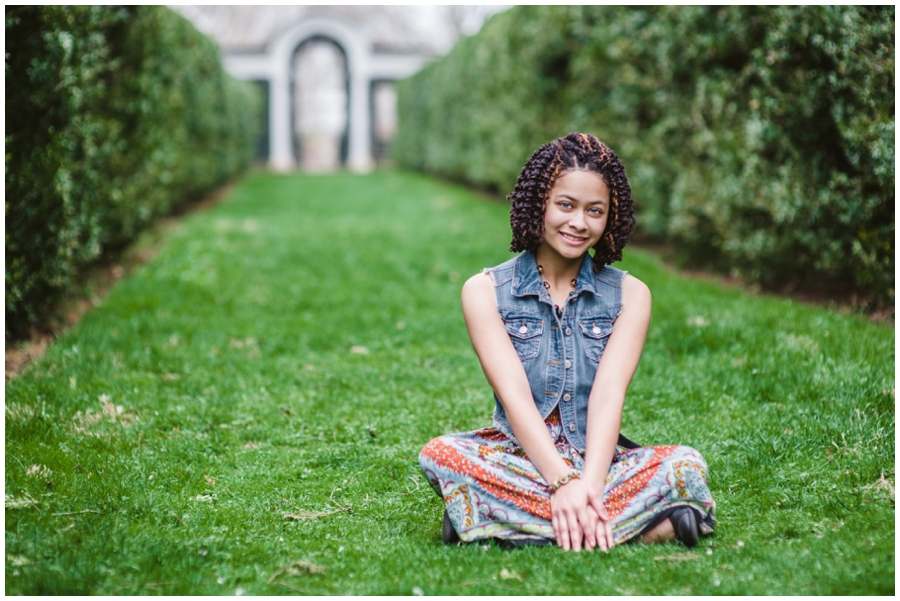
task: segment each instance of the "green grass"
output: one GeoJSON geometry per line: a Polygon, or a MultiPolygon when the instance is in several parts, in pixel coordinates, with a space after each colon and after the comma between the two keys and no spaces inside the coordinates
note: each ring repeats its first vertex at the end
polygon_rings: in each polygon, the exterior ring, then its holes
{"type": "Polygon", "coordinates": [[[417,453],[433,436],[489,425],[493,401],[465,332],[458,293],[468,275],[509,258],[507,206],[411,173],[381,172],[365,176],[250,176],[213,210],[188,216],[167,234],[158,257],[123,282],[25,373],[6,385],[6,594],[402,594],[894,594],[894,331],[862,318],[681,277],[638,249],[627,249],[624,267],[649,284],[654,296],[654,315],[646,348],[626,404],[623,432],[643,444],[689,443],[707,458],[719,522],[716,533],[691,552],[677,545],[616,547],[610,554],[567,554],[555,547],[505,551],[492,546],[445,547],[440,542],[441,503],[419,472],[417,453]]]}

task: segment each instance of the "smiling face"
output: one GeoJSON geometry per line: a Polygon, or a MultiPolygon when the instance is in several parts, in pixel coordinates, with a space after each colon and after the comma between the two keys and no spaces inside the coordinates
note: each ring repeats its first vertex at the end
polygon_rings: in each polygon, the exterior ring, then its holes
{"type": "Polygon", "coordinates": [[[549,192],[544,214],[544,227],[543,238],[538,250],[540,254],[552,253],[566,260],[578,259],[599,241],[606,228],[610,204],[610,190],[604,180],[595,172],[583,170],[570,170],[561,174],[556,180],[549,192]]]}

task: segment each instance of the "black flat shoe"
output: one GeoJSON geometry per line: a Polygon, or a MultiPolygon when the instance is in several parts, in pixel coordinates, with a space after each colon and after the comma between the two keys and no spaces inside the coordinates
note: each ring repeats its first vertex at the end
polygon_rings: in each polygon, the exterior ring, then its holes
{"type": "Polygon", "coordinates": [[[448,514],[446,508],[443,516],[442,539],[444,544],[458,544],[461,540],[454,528],[448,514]]]}
{"type": "Polygon", "coordinates": [[[673,512],[669,518],[674,528],[675,538],[684,545],[689,548],[696,546],[699,541],[699,532],[698,519],[696,513],[692,508],[684,507],[673,512]]]}
{"type": "Polygon", "coordinates": [[[531,546],[548,546],[555,545],[555,542],[545,538],[534,538],[532,539],[491,539],[503,549],[509,550],[514,549],[523,548],[531,546]]]}

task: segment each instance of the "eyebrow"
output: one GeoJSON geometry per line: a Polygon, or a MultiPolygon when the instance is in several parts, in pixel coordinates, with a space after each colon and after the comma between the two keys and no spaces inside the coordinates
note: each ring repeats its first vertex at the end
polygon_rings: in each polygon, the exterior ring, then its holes
{"type": "Polygon", "coordinates": [[[558,196],[561,198],[565,198],[573,201],[580,202],[585,202],[585,204],[593,205],[600,204],[605,205],[609,202],[602,199],[588,201],[582,201],[579,199],[563,193],[558,196]]]}

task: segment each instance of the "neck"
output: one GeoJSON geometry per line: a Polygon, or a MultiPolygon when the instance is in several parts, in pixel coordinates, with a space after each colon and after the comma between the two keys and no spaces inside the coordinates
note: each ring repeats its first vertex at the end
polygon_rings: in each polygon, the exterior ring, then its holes
{"type": "Polygon", "coordinates": [[[580,256],[574,259],[568,259],[555,253],[544,252],[544,247],[539,247],[535,253],[536,262],[543,267],[543,279],[548,282],[555,288],[559,288],[563,287],[567,289],[571,288],[570,284],[571,280],[577,278],[580,271],[584,256],[580,256]]]}

